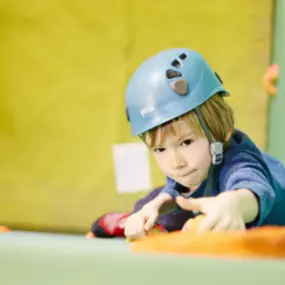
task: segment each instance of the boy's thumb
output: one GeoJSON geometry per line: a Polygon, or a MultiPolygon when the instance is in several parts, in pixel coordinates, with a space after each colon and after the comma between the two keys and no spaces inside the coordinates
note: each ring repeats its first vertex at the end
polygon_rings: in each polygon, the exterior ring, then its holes
{"type": "Polygon", "coordinates": [[[203,203],[203,199],[197,199],[193,198],[189,199],[188,197],[188,199],[181,196],[178,196],[176,199],[177,204],[182,208],[182,209],[190,211],[202,211],[202,207],[201,204],[203,203]]]}

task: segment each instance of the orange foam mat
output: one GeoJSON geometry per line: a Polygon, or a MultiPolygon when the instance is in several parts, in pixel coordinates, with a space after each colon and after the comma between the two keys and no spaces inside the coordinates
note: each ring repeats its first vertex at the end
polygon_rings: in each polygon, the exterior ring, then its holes
{"type": "Polygon", "coordinates": [[[274,227],[268,226],[244,231],[232,232],[210,232],[198,234],[191,232],[175,232],[167,234],[163,234],[152,237],[147,237],[141,240],[135,242],[130,246],[134,252],[146,252],[169,253],[174,253],[186,255],[196,255],[224,257],[259,258],[285,258],[285,227],[274,227]]]}

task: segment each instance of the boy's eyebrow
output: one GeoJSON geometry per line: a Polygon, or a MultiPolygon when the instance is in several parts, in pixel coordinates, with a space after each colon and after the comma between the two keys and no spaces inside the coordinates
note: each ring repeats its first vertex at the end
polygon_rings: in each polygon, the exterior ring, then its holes
{"type": "Polygon", "coordinates": [[[182,140],[186,138],[194,135],[194,133],[192,132],[190,133],[188,133],[178,137],[179,140],[182,140]]]}
{"type": "MultiPolygon", "coordinates": [[[[184,135],[178,137],[178,141],[182,141],[186,138],[193,136],[195,134],[192,132],[190,133],[188,133],[184,135]]],[[[152,149],[159,148],[163,148],[163,143],[159,144],[155,144],[150,148],[152,149]]]]}

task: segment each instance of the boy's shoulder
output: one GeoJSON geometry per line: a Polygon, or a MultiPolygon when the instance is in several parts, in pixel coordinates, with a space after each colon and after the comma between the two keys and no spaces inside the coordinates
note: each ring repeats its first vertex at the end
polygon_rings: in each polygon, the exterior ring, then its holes
{"type": "Polygon", "coordinates": [[[256,144],[252,141],[248,135],[241,131],[236,129],[230,139],[228,150],[224,154],[224,164],[234,163],[235,162],[239,162],[243,160],[248,161],[259,161],[260,163],[268,165],[273,164],[282,164],[282,163],[268,154],[259,149],[256,144]]]}
{"type": "Polygon", "coordinates": [[[230,175],[234,175],[237,171],[241,172],[244,168],[244,172],[245,176],[250,176],[249,170],[253,169],[256,174],[256,171],[262,172],[265,176],[271,180],[274,177],[279,183],[285,187],[285,168],[283,164],[278,160],[274,158],[268,154],[260,150],[250,138],[246,134],[239,130],[235,130],[231,138],[228,150],[224,153],[224,157],[223,166],[220,174],[221,181],[230,175]]]}
{"type": "Polygon", "coordinates": [[[229,145],[227,150],[224,154],[224,164],[226,165],[230,163],[236,162],[240,162],[242,160],[247,160],[253,158],[263,161],[263,153],[250,138],[248,135],[241,131],[236,129],[232,135],[230,139],[229,145]]]}
{"type": "Polygon", "coordinates": [[[235,130],[235,131],[231,137],[228,148],[224,154],[223,162],[220,173],[220,182],[229,180],[227,178],[243,173],[246,178],[249,174],[250,169],[258,169],[267,176],[270,175],[270,169],[265,160],[262,152],[249,137],[249,136],[239,130],[235,130]]]}

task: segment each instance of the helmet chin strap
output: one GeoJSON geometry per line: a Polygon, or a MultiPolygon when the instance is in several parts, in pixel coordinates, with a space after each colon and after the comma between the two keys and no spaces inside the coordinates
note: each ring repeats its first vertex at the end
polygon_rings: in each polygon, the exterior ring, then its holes
{"type": "Polygon", "coordinates": [[[204,194],[204,196],[208,197],[211,196],[212,192],[213,185],[214,179],[214,172],[215,166],[216,166],[222,163],[223,157],[223,143],[221,142],[214,142],[212,138],[211,134],[207,126],[203,116],[199,107],[198,107],[194,109],[196,113],[200,123],[206,135],[210,145],[210,149],[212,158],[212,162],[209,169],[207,183],[205,187],[204,194]]]}

